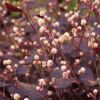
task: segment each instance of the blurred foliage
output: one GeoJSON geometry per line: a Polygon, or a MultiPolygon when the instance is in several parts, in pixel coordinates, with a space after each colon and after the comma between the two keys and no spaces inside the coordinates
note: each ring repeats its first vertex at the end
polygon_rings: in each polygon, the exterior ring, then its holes
{"type": "Polygon", "coordinates": [[[18,2],[20,0],[9,0],[12,2],[18,2]]]}
{"type": "Polygon", "coordinates": [[[65,0],[58,0],[59,3],[61,3],[65,0]]]}
{"type": "Polygon", "coordinates": [[[12,16],[13,18],[17,18],[21,16],[21,13],[19,12],[12,12],[12,16]]]}
{"type": "Polygon", "coordinates": [[[69,10],[72,10],[72,12],[77,5],[77,0],[72,0],[70,6],[69,5],[69,10]]]}

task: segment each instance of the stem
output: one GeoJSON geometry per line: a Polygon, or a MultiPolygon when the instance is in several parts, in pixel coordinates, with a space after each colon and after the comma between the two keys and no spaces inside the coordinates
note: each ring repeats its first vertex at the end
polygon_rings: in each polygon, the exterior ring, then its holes
{"type": "MultiPolygon", "coordinates": [[[[86,26],[87,27],[87,23],[86,25],[84,28],[84,29],[81,36],[79,44],[76,51],[77,51],[75,57],[76,58],[78,54],[80,46],[84,36],[85,30],[86,26]]],[[[86,19],[87,22],[88,23],[91,12],[92,4],[92,0],[91,1],[90,10],[87,17],[87,21],[86,19]]]]}
{"type": "MultiPolygon", "coordinates": [[[[47,52],[45,51],[44,47],[41,42],[39,38],[40,38],[40,35],[38,34],[38,32],[34,26],[33,23],[34,24],[34,23],[31,17],[31,18],[29,13],[28,14],[24,11],[24,9],[23,9],[23,13],[27,19],[30,24],[32,28],[35,32],[36,33],[39,41],[39,43],[41,46],[44,52],[47,52]]],[[[44,53],[44,55],[46,59],[46,62],[48,59],[45,53],[44,53]]],[[[24,8],[24,7],[23,7],[24,8]]]]}

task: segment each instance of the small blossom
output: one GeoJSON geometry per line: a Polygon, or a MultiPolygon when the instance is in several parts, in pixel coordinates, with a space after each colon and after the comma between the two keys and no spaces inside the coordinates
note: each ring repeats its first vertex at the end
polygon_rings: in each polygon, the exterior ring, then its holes
{"type": "Polygon", "coordinates": [[[46,66],[46,61],[42,61],[42,67],[45,68],[46,66]]]}
{"type": "Polygon", "coordinates": [[[14,50],[15,48],[14,44],[13,46],[12,44],[10,48],[14,50]]]}
{"type": "Polygon", "coordinates": [[[79,76],[81,74],[84,74],[86,70],[84,67],[81,67],[79,71],[78,72],[79,76]]]}
{"type": "Polygon", "coordinates": [[[38,80],[39,82],[40,87],[41,86],[45,86],[46,85],[46,81],[44,79],[40,79],[38,80]]]}
{"type": "Polygon", "coordinates": [[[37,50],[38,54],[41,54],[43,52],[41,51],[43,50],[39,49],[37,50]]]}
{"type": "Polygon", "coordinates": [[[47,62],[47,66],[50,67],[53,65],[53,61],[52,60],[48,60],[47,62]]]}
{"type": "Polygon", "coordinates": [[[72,72],[69,70],[66,71],[68,75],[72,72]]]}
{"type": "Polygon", "coordinates": [[[16,32],[18,31],[18,27],[13,27],[13,31],[16,32]]]}
{"type": "Polygon", "coordinates": [[[49,44],[48,40],[45,40],[43,41],[44,45],[48,45],[49,44]]]}
{"type": "Polygon", "coordinates": [[[64,37],[60,36],[58,39],[59,44],[60,43],[63,43],[65,39],[64,37]]]}
{"type": "Polygon", "coordinates": [[[13,63],[12,62],[9,58],[8,60],[4,60],[3,63],[5,65],[13,63]]]}
{"type": "Polygon", "coordinates": [[[46,31],[46,27],[45,26],[41,26],[39,29],[39,32],[42,33],[45,31],[46,31]]]}
{"type": "Polygon", "coordinates": [[[24,64],[25,62],[25,60],[21,60],[20,59],[19,64],[24,64]]]}
{"type": "Polygon", "coordinates": [[[38,25],[41,26],[44,24],[45,24],[45,23],[44,19],[40,18],[38,20],[38,25]]]}
{"type": "Polygon", "coordinates": [[[30,100],[28,98],[24,98],[24,100],[30,100]]]}
{"type": "Polygon", "coordinates": [[[52,54],[56,54],[57,53],[57,49],[56,48],[52,48],[51,51],[52,54]]]}
{"type": "Polygon", "coordinates": [[[12,68],[11,65],[7,65],[7,69],[11,70],[10,69],[12,68]]]}
{"type": "Polygon", "coordinates": [[[65,65],[66,65],[66,61],[61,61],[60,64],[65,65]]]}
{"type": "Polygon", "coordinates": [[[80,52],[79,55],[82,56],[85,54],[82,52],[80,52]]]}
{"type": "Polygon", "coordinates": [[[69,16],[69,14],[67,13],[65,13],[65,17],[68,18],[69,16]]]}
{"type": "Polygon", "coordinates": [[[94,37],[96,34],[95,32],[92,32],[91,35],[92,36],[94,37]]]}
{"type": "Polygon", "coordinates": [[[80,62],[79,58],[78,60],[77,58],[75,61],[76,64],[79,64],[80,62]]]}
{"type": "Polygon", "coordinates": [[[31,75],[27,72],[26,74],[25,72],[25,76],[28,76],[31,75]]]}
{"type": "Polygon", "coordinates": [[[52,45],[56,46],[58,42],[57,38],[56,40],[55,38],[52,42],[52,45]]]}
{"type": "Polygon", "coordinates": [[[87,23],[85,19],[82,19],[81,21],[81,25],[85,25],[87,23]]]}
{"type": "Polygon", "coordinates": [[[98,44],[97,43],[93,43],[93,48],[99,47],[98,46],[98,44]]]}
{"type": "Polygon", "coordinates": [[[45,16],[46,11],[45,10],[41,10],[39,14],[41,16],[45,16]]]}
{"type": "Polygon", "coordinates": [[[35,55],[34,58],[35,60],[39,60],[40,57],[37,55],[35,55]]]}
{"type": "Polygon", "coordinates": [[[93,90],[93,94],[97,95],[98,91],[99,90],[95,89],[93,90]]]}
{"type": "Polygon", "coordinates": [[[70,36],[68,32],[65,32],[64,35],[67,39],[69,36],[70,36]]]}
{"type": "Polygon", "coordinates": [[[16,93],[13,95],[14,100],[20,100],[20,94],[16,93]]]}
{"type": "Polygon", "coordinates": [[[65,65],[62,65],[61,68],[62,71],[65,71],[67,69],[65,65]]]}
{"type": "Polygon", "coordinates": [[[0,52],[0,56],[1,58],[4,54],[1,50],[0,52]]]}
{"type": "Polygon", "coordinates": [[[47,21],[51,21],[51,17],[47,17],[47,21]]]}
{"type": "Polygon", "coordinates": [[[36,86],[36,90],[39,91],[41,90],[41,87],[40,86],[36,86]]]}
{"type": "Polygon", "coordinates": [[[68,73],[67,72],[63,72],[62,74],[63,78],[68,78],[68,73]]]}
{"type": "Polygon", "coordinates": [[[56,26],[59,26],[59,22],[56,22],[52,25],[56,26]]]}
{"type": "Polygon", "coordinates": [[[52,91],[48,91],[47,94],[48,96],[52,95],[52,91]]]}

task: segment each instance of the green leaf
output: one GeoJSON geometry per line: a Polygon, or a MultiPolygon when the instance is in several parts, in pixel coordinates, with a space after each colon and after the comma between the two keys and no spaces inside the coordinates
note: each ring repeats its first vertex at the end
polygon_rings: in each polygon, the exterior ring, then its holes
{"type": "Polygon", "coordinates": [[[69,7],[70,8],[68,9],[73,11],[77,4],[77,0],[71,0],[71,3],[69,7]]]}
{"type": "Polygon", "coordinates": [[[21,16],[21,13],[19,12],[12,12],[12,14],[11,14],[13,18],[17,18],[21,16]]]}

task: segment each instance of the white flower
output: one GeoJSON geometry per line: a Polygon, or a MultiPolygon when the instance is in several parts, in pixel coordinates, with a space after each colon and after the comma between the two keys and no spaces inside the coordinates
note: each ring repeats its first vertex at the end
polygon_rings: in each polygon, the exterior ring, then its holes
{"type": "Polygon", "coordinates": [[[1,50],[0,52],[0,57],[4,56],[3,55],[3,52],[1,50]]]}
{"type": "Polygon", "coordinates": [[[12,62],[9,58],[8,60],[4,60],[3,63],[5,65],[13,63],[12,62]]]}
{"type": "Polygon", "coordinates": [[[69,17],[69,13],[65,13],[65,16],[66,18],[69,17]]]}
{"type": "Polygon", "coordinates": [[[94,37],[96,34],[95,32],[92,32],[91,35],[92,36],[94,37]]]}
{"type": "Polygon", "coordinates": [[[84,52],[80,52],[79,55],[82,56],[84,55],[84,52]]]}
{"type": "Polygon", "coordinates": [[[19,100],[20,98],[20,94],[16,93],[13,95],[14,100],[19,100]]]}
{"type": "Polygon", "coordinates": [[[25,60],[21,60],[20,59],[19,64],[24,64],[25,62],[25,60]]]}
{"type": "Polygon", "coordinates": [[[13,27],[13,31],[16,32],[18,31],[18,27],[13,27]]]}
{"type": "Polygon", "coordinates": [[[53,65],[53,61],[52,60],[48,60],[47,63],[48,68],[49,67],[53,65]]]}
{"type": "Polygon", "coordinates": [[[11,65],[7,65],[7,69],[11,70],[9,69],[11,69],[11,65]]]}
{"type": "Polygon", "coordinates": [[[48,40],[45,40],[43,41],[44,45],[48,45],[49,44],[48,40]]]}
{"type": "Polygon", "coordinates": [[[94,89],[93,92],[96,96],[98,92],[98,90],[96,89],[94,89]]]}
{"type": "Polygon", "coordinates": [[[34,58],[35,60],[39,60],[40,57],[37,55],[35,55],[34,58]]]}
{"type": "Polygon", "coordinates": [[[47,21],[51,21],[51,17],[47,17],[47,21]]]}
{"type": "Polygon", "coordinates": [[[69,36],[70,36],[68,32],[65,32],[64,35],[67,39],[69,36]]]}
{"type": "Polygon", "coordinates": [[[77,27],[78,30],[82,30],[82,27],[80,26],[77,27]]]}
{"type": "Polygon", "coordinates": [[[49,96],[52,95],[52,91],[48,91],[47,93],[49,96]]]}
{"type": "Polygon", "coordinates": [[[39,28],[39,32],[42,33],[45,31],[46,31],[46,26],[42,26],[39,28]]]}
{"type": "Polygon", "coordinates": [[[63,78],[68,78],[68,76],[67,72],[63,72],[62,74],[63,78]]]}
{"type": "Polygon", "coordinates": [[[76,64],[79,64],[80,62],[79,58],[78,60],[77,58],[75,61],[76,64]]]}
{"type": "Polygon", "coordinates": [[[46,66],[46,61],[42,61],[42,67],[45,68],[46,66]]]}
{"type": "Polygon", "coordinates": [[[40,41],[46,40],[48,38],[46,37],[40,37],[40,41]]]}
{"type": "Polygon", "coordinates": [[[46,84],[45,80],[44,79],[40,79],[38,80],[39,82],[40,87],[41,86],[45,86],[46,84]]]}
{"type": "Polygon", "coordinates": [[[98,24],[97,27],[98,28],[100,29],[100,24],[98,24]]]}
{"type": "Polygon", "coordinates": [[[84,67],[81,67],[79,71],[78,72],[79,76],[81,74],[84,74],[86,70],[84,67]]]}
{"type": "Polygon", "coordinates": [[[87,23],[85,19],[82,19],[81,21],[81,25],[85,25],[87,23]]]}
{"type": "Polygon", "coordinates": [[[41,51],[43,50],[39,49],[37,50],[38,54],[41,54],[43,52],[41,51]]]}
{"type": "Polygon", "coordinates": [[[98,45],[97,43],[93,43],[93,47],[95,48],[99,46],[98,45]]]}
{"type": "Polygon", "coordinates": [[[39,14],[40,16],[44,16],[46,12],[45,10],[41,10],[39,14]]]}
{"type": "Polygon", "coordinates": [[[65,71],[66,70],[66,66],[64,65],[62,65],[61,68],[62,71],[65,71]]]}
{"type": "Polygon", "coordinates": [[[57,49],[56,48],[52,48],[51,51],[52,54],[56,54],[57,53],[57,49]]]}
{"type": "Polygon", "coordinates": [[[59,22],[55,22],[54,25],[55,26],[59,26],[59,22]]]}
{"type": "Polygon", "coordinates": [[[65,39],[64,36],[60,36],[58,39],[59,44],[60,43],[63,43],[65,39]]]}
{"type": "Polygon", "coordinates": [[[45,24],[45,23],[44,19],[40,18],[38,20],[38,25],[41,26],[44,24],[45,24]]]}
{"type": "Polygon", "coordinates": [[[68,75],[72,72],[69,70],[66,71],[68,75]]]}
{"type": "Polygon", "coordinates": [[[41,88],[40,86],[36,86],[36,90],[38,91],[42,89],[41,88]]]}
{"type": "Polygon", "coordinates": [[[66,61],[61,61],[60,64],[65,65],[66,65],[66,61]]]}
{"type": "Polygon", "coordinates": [[[13,46],[12,44],[10,48],[14,50],[15,48],[14,44],[13,46]]]}
{"type": "Polygon", "coordinates": [[[99,23],[96,22],[94,22],[93,25],[95,26],[99,23]]]}
{"type": "Polygon", "coordinates": [[[57,31],[54,29],[52,30],[52,34],[56,34],[57,31]]]}
{"type": "Polygon", "coordinates": [[[28,98],[24,98],[24,100],[30,100],[28,98]]]}
{"type": "Polygon", "coordinates": [[[58,42],[57,38],[56,40],[55,38],[52,42],[52,45],[56,46],[58,42]]]}

